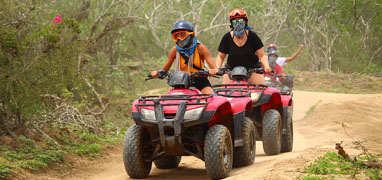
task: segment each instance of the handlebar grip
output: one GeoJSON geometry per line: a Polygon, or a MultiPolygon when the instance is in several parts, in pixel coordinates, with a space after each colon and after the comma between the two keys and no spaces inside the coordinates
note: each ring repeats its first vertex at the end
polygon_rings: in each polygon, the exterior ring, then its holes
{"type": "Polygon", "coordinates": [[[216,76],[217,75],[221,76],[227,73],[228,71],[229,73],[229,69],[227,68],[219,68],[218,72],[216,72],[216,76]]]}
{"type": "Polygon", "coordinates": [[[216,72],[217,77],[218,76],[221,76],[225,74],[223,71],[220,71],[216,72]]]}
{"type": "Polygon", "coordinates": [[[148,73],[148,77],[151,78],[153,78],[151,74],[152,73],[148,73]]]}

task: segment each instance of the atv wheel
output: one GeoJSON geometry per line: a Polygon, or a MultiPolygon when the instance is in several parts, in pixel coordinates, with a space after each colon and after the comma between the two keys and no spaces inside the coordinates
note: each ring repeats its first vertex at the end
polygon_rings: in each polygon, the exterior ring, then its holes
{"type": "Polygon", "coordinates": [[[178,167],[179,164],[181,159],[181,156],[176,156],[166,155],[154,161],[155,166],[160,169],[169,169],[178,167]]]}
{"type": "Polygon", "coordinates": [[[281,152],[291,152],[293,148],[293,124],[292,119],[290,116],[286,125],[287,130],[286,130],[285,134],[282,135],[282,141],[281,152]]]}
{"type": "Polygon", "coordinates": [[[249,117],[245,117],[243,124],[244,129],[243,130],[244,142],[244,146],[236,147],[234,151],[234,157],[233,166],[236,167],[245,166],[249,165],[253,163],[255,159],[256,149],[256,145],[255,128],[250,118],[249,117]]]}
{"type": "Polygon", "coordinates": [[[281,140],[282,136],[281,129],[281,118],[280,114],[277,110],[273,109],[272,109],[265,111],[263,122],[263,146],[264,152],[268,155],[276,155],[280,152],[281,148],[281,140]]]}
{"type": "Polygon", "coordinates": [[[129,128],[126,133],[124,139],[124,147],[123,156],[125,169],[128,175],[132,178],[144,178],[148,176],[151,170],[152,162],[150,159],[152,153],[150,148],[145,147],[145,143],[151,141],[148,132],[142,127],[138,125],[134,125],[129,128]]]}
{"type": "Polygon", "coordinates": [[[205,164],[207,171],[208,176],[212,179],[221,179],[227,177],[229,173],[232,168],[233,156],[233,148],[231,136],[229,130],[225,126],[221,125],[215,125],[208,129],[205,140],[204,154],[205,160],[205,164]]]}

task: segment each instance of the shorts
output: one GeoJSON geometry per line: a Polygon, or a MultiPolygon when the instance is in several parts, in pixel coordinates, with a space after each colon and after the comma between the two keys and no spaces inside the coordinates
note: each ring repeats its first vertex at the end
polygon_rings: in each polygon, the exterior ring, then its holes
{"type": "Polygon", "coordinates": [[[194,79],[194,83],[191,85],[193,86],[200,90],[200,91],[206,87],[211,87],[211,85],[208,79],[209,78],[203,77],[199,77],[201,78],[196,78],[194,79]]]}

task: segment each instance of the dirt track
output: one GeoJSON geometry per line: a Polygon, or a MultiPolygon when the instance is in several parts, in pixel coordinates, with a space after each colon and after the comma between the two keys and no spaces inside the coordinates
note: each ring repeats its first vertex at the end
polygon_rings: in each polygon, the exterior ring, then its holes
{"type": "MultiPolygon", "coordinates": [[[[246,167],[232,169],[229,179],[292,179],[303,176],[303,167],[307,166],[314,158],[323,154],[329,150],[333,150],[336,142],[344,141],[343,145],[346,151],[352,155],[362,152],[354,148],[351,142],[354,141],[345,132],[344,127],[349,135],[358,140],[366,140],[365,146],[374,152],[382,153],[382,108],[382,94],[372,95],[360,95],[338,94],[296,91],[294,95],[294,147],[292,152],[273,156],[266,156],[263,151],[261,142],[257,142],[257,152],[254,164],[246,167]],[[308,115],[305,114],[311,107],[317,105],[313,112],[308,115]]],[[[126,180],[130,179],[124,169],[122,157],[122,148],[112,151],[109,155],[76,169],[72,172],[62,176],[58,179],[71,180],[77,179],[84,180],[126,180]]],[[[178,168],[167,170],[163,170],[157,169],[153,164],[153,168],[148,179],[168,179],[197,180],[208,179],[203,161],[193,157],[182,157],[182,161],[178,168]]],[[[47,177],[44,179],[56,179],[56,178],[47,177]]]]}

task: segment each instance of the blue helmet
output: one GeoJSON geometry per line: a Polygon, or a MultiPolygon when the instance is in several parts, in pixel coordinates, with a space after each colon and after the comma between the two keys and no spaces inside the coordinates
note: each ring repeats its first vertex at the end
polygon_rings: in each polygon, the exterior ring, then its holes
{"type": "Polygon", "coordinates": [[[180,21],[175,22],[172,28],[171,34],[177,31],[182,30],[186,30],[192,32],[194,31],[194,26],[188,21],[184,20],[180,20],[180,21]]]}

